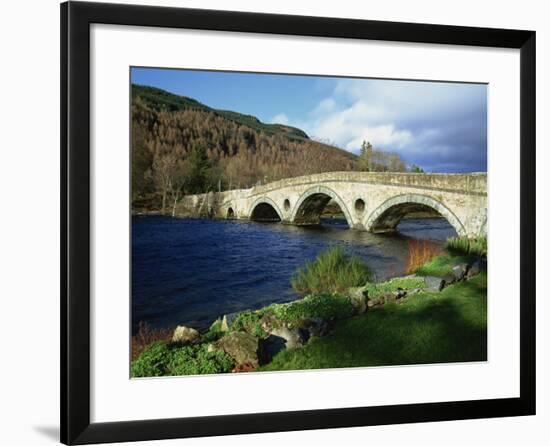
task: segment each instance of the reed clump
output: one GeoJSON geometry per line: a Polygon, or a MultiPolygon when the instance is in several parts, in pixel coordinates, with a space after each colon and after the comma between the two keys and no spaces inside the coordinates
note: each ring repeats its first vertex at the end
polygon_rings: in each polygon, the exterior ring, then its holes
{"type": "Polygon", "coordinates": [[[363,261],[359,257],[347,254],[341,247],[334,247],[319,254],[315,260],[307,262],[304,266],[299,268],[294,274],[291,279],[291,283],[295,291],[302,295],[315,294],[338,293],[343,293],[351,287],[355,287],[365,285],[372,277],[372,272],[368,265],[363,261]]]}
{"type": "Polygon", "coordinates": [[[465,255],[469,255],[481,257],[486,257],[487,253],[487,236],[482,237],[470,238],[462,236],[463,237],[452,237],[447,240],[445,247],[446,250],[454,254],[465,255]]]}
{"type": "Polygon", "coordinates": [[[170,342],[172,335],[172,330],[166,329],[153,329],[150,325],[143,321],[140,321],[138,325],[138,330],[136,334],[131,337],[131,352],[132,360],[134,360],[144,351],[146,347],[156,342],[170,342]]]}
{"type": "Polygon", "coordinates": [[[422,266],[433,258],[441,253],[441,247],[437,244],[428,240],[408,240],[408,249],[406,270],[407,274],[413,274],[422,266]]]}

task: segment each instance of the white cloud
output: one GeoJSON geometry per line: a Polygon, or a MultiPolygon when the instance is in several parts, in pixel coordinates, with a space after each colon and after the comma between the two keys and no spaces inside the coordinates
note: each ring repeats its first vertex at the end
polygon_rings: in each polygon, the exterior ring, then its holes
{"type": "Polygon", "coordinates": [[[368,127],[364,128],[360,135],[346,144],[345,148],[350,151],[357,151],[363,141],[369,141],[376,147],[394,147],[395,150],[403,148],[413,140],[413,135],[407,130],[396,130],[392,124],[373,127],[368,127]]]}
{"type": "Polygon", "coordinates": [[[330,97],[322,100],[313,111],[312,114],[315,115],[320,115],[331,112],[335,109],[336,105],[336,101],[332,98],[330,97]]]}
{"type": "Polygon", "coordinates": [[[288,116],[284,113],[280,113],[271,118],[270,122],[273,123],[285,125],[287,125],[289,124],[289,120],[288,116]]]}
{"type": "Polygon", "coordinates": [[[363,140],[370,141],[375,147],[398,152],[409,162],[420,162],[442,165],[452,158],[467,157],[478,160],[478,165],[482,166],[486,157],[486,86],[482,85],[384,80],[368,80],[346,79],[338,81],[330,96],[323,98],[309,114],[308,120],[299,124],[310,135],[334,142],[347,150],[357,153],[363,140]]]}

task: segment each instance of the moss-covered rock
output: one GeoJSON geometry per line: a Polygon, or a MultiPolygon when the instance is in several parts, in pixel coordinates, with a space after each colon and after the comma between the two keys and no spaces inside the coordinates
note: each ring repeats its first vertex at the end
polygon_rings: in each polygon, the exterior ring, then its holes
{"type": "Polygon", "coordinates": [[[236,363],[241,365],[248,364],[256,367],[259,365],[258,352],[259,343],[257,338],[246,332],[233,332],[226,335],[219,340],[217,344],[223,351],[233,358],[236,363]]]}

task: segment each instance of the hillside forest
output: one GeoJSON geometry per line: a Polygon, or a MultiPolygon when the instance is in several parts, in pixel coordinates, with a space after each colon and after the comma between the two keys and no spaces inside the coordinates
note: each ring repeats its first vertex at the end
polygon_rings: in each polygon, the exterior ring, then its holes
{"type": "Polygon", "coordinates": [[[302,130],[284,125],[263,123],[254,117],[231,111],[213,109],[191,98],[175,95],[156,88],[132,84],[131,121],[132,173],[132,211],[159,211],[163,213],[186,194],[192,194],[249,187],[285,178],[330,171],[423,171],[416,165],[408,166],[398,154],[377,149],[367,142],[363,142],[358,156],[333,145],[312,139],[302,130]]]}

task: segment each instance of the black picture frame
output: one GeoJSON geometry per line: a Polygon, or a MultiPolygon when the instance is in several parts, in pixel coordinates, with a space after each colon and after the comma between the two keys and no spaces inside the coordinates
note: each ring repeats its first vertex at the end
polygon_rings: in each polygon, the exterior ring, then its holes
{"type": "Polygon", "coordinates": [[[535,31],[480,28],[344,19],[96,3],[69,2],[61,4],[61,343],[61,441],[66,444],[78,444],[145,440],[359,426],[527,415],[535,413],[535,31]],[[520,267],[520,397],[511,398],[301,411],[98,423],[90,423],[90,27],[93,23],[308,36],[509,48],[520,49],[520,201],[520,267]]]}

